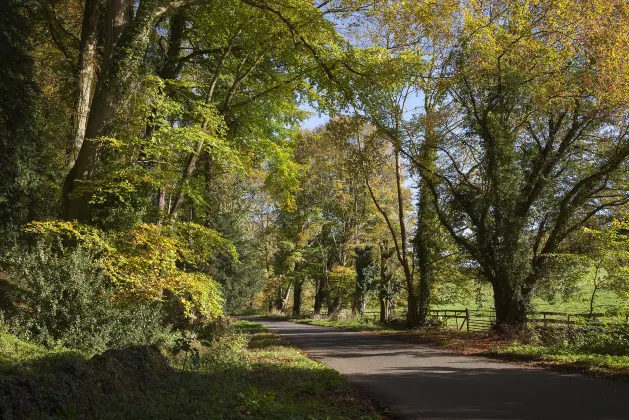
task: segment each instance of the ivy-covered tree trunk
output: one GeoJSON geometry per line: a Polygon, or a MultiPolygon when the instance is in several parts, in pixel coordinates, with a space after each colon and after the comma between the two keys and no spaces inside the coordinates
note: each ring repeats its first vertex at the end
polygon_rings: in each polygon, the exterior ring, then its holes
{"type": "Polygon", "coordinates": [[[118,106],[126,96],[130,85],[144,56],[155,20],[168,9],[159,6],[158,0],[144,0],[140,2],[135,14],[132,18],[131,3],[121,0],[109,0],[105,21],[105,42],[103,58],[100,64],[101,72],[91,104],[85,130],[85,139],[82,144],[74,165],[66,176],[63,188],[63,217],[67,220],[89,221],[91,217],[90,203],[92,195],[88,190],[76,191],[94,177],[101,148],[99,138],[110,134],[114,115],[118,106]]]}
{"type": "Polygon", "coordinates": [[[436,168],[438,138],[433,126],[434,115],[431,111],[426,113],[425,138],[420,151],[419,161],[422,176],[419,187],[418,214],[417,231],[414,242],[416,254],[416,261],[419,273],[418,317],[419,325],[425,325],[429,313],[435,276],[435,262],[440,254],[439,245],[440,223],[435,206],[431,185],[436,186],[438,181],[433,174],[436,168]]]}
{"type": "Polygon", "coordinates": [[[417,298],[412,287],[407,287],[407,293],[408,291],[407,300],[407,325],[410,329],[419,326],[419,316],[418,309],[417,298]]]}
{"type": "Polygon", "coordinates": [[[529,306],[529,296],[522,293],[518,286],[513,287],[514,282],[510,279],[503,277],[492,282],[496,315],[496,327],[499,332],[507,332],[520,330],[526,326],[527,316],[527,310],[529,306]]]}
{"type": "Polygon", "coordinates": [[[373,280],[373,267],[374,265],[372,247],[370,246],[363,247],[356,247],[356,259],[355,263],[356,269],[356,283],[352,313],[354,315],[358,314],[362,316],[364,312],[366,303],[366,294],[369,289],[370,291],[373,280]]]}
{"type": "Polygon", "coordinates": [[[338,313],[341,307],[340,296],[335,296],[337,297],[330,298],[330,297],[326,298],[327,304],[327,309],[328,313],[327,314],[328,316],[332,316],[338,313]]]}

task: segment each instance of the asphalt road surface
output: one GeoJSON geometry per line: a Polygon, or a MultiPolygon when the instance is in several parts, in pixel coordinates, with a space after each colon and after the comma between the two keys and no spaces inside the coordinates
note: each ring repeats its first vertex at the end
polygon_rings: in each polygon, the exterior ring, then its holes
{"type": "Polygon", "coordinates": [[[405,343],[380,336],[282,321],[255,319],[260,323],[302,349],[311,357],[338,371],[374,399],[392,410],[397,418],[412,419],[568,419],[629,419],[629,384],[607,380],[560,373],[482,358],[459,355],[421,345],[405,343]]]}

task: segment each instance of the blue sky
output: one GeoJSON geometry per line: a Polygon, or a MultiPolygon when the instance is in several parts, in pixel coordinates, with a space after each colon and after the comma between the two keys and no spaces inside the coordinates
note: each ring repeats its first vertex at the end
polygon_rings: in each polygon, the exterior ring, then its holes
{"type": "Polygon", "coordinates": [[[315,112],[312,116],[301,124],[301,128],[304,129],[311,130],[324,124],[328,122],[330,118],[329,116],[325,114],[319,115],[315,112]]]}

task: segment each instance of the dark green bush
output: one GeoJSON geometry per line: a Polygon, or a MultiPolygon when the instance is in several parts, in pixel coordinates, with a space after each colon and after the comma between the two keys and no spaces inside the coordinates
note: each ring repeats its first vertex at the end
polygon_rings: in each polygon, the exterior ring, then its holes
{"type": "Polygon", "coordinates": [[[153,344],[170,338],[170,328],[164,324],[164,313],[161,303],[140,303],[132,305],[114,300],[114,287],[100,271],[87,251],[78,248],[59,251],[48,246],[40,245],[30,250],[15,252],[8,259],[8,276],[12,289],[13,311],[6,311],[7,321],[16,334],[35,342],[50,346],[62,346],[97,352],[107,349],[153,344]]]}

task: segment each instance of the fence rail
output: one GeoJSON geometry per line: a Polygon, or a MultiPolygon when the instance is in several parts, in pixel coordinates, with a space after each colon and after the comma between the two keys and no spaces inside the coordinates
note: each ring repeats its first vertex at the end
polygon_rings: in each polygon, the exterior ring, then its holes
{"type": "MultiPolygon", "coordinates": [[[[465,309],[451,309],[447,310],[439,309],[430,310],[429,315],[434,319],[436,319],[444,323],[446,327],[455,327],[461,331],[465,326],[467,331],[486,331],[492,328],[496,322],[495,310],[471,310],[467,308],[465,309]],[[451,319],[455,320],[453,325],[451,319]]],[[[529,314],[528,320],[529,324],[548,326],[568,326],[580,324],[584,324],[592,326],[601,325],[599,326],[607,325],[601,320],[608,316],[603,313],[573,313],[546,311],[540,311],[529,314]]],[[[629,314],[624,316],[624,323],[629,327],[629,314]]],[[[616,322],[623,324],[622,318],[618,318],[616,322]]]]}
{"type": "MultiPolygon", "coordinates": [[[[457,331],[480,332],[485,332],[490,330],[496,325],[496,315],[495,310],[489,310],[462,308],[460,309],[431,309],[428,314],[430,319],[440,322],[447,328],[457,329],[457,331]]],[[[602,320],[608,316],[603,313],[573,313],[546,311],[539,311],[529,314],[528,321],[529,325],[542,325],[545,327],[568,327],[574,325],[588,325],[593,326],[602,325],[607,325],[602,320]]],[[[379,319],[380,311],[364,311],[361,317],[362,320],[376,323],[379,319]]],[[[622,318],[618,318],[618,324],[626,324],[629,328],[629,313],[622,318]]],[[[310,316],[315,316],[314,311],[310,310],[304,310],[301,315],[310,316]]],[[[327,317],[327,311],[323,310],[318,315],[323,317],[327,317]]]]}
{"type": "Polygon", "coordinates": [[[433,319],[443,323],[447,327],[454,327],[459,331],[463,330],[477,332],[487,331],[495,325],[495,312],[490,310],[470,310],[468,307],[463,309],[450,309],[446,310],[442,309],[434,309],[429,311],[429,316],[433,319]]]}

